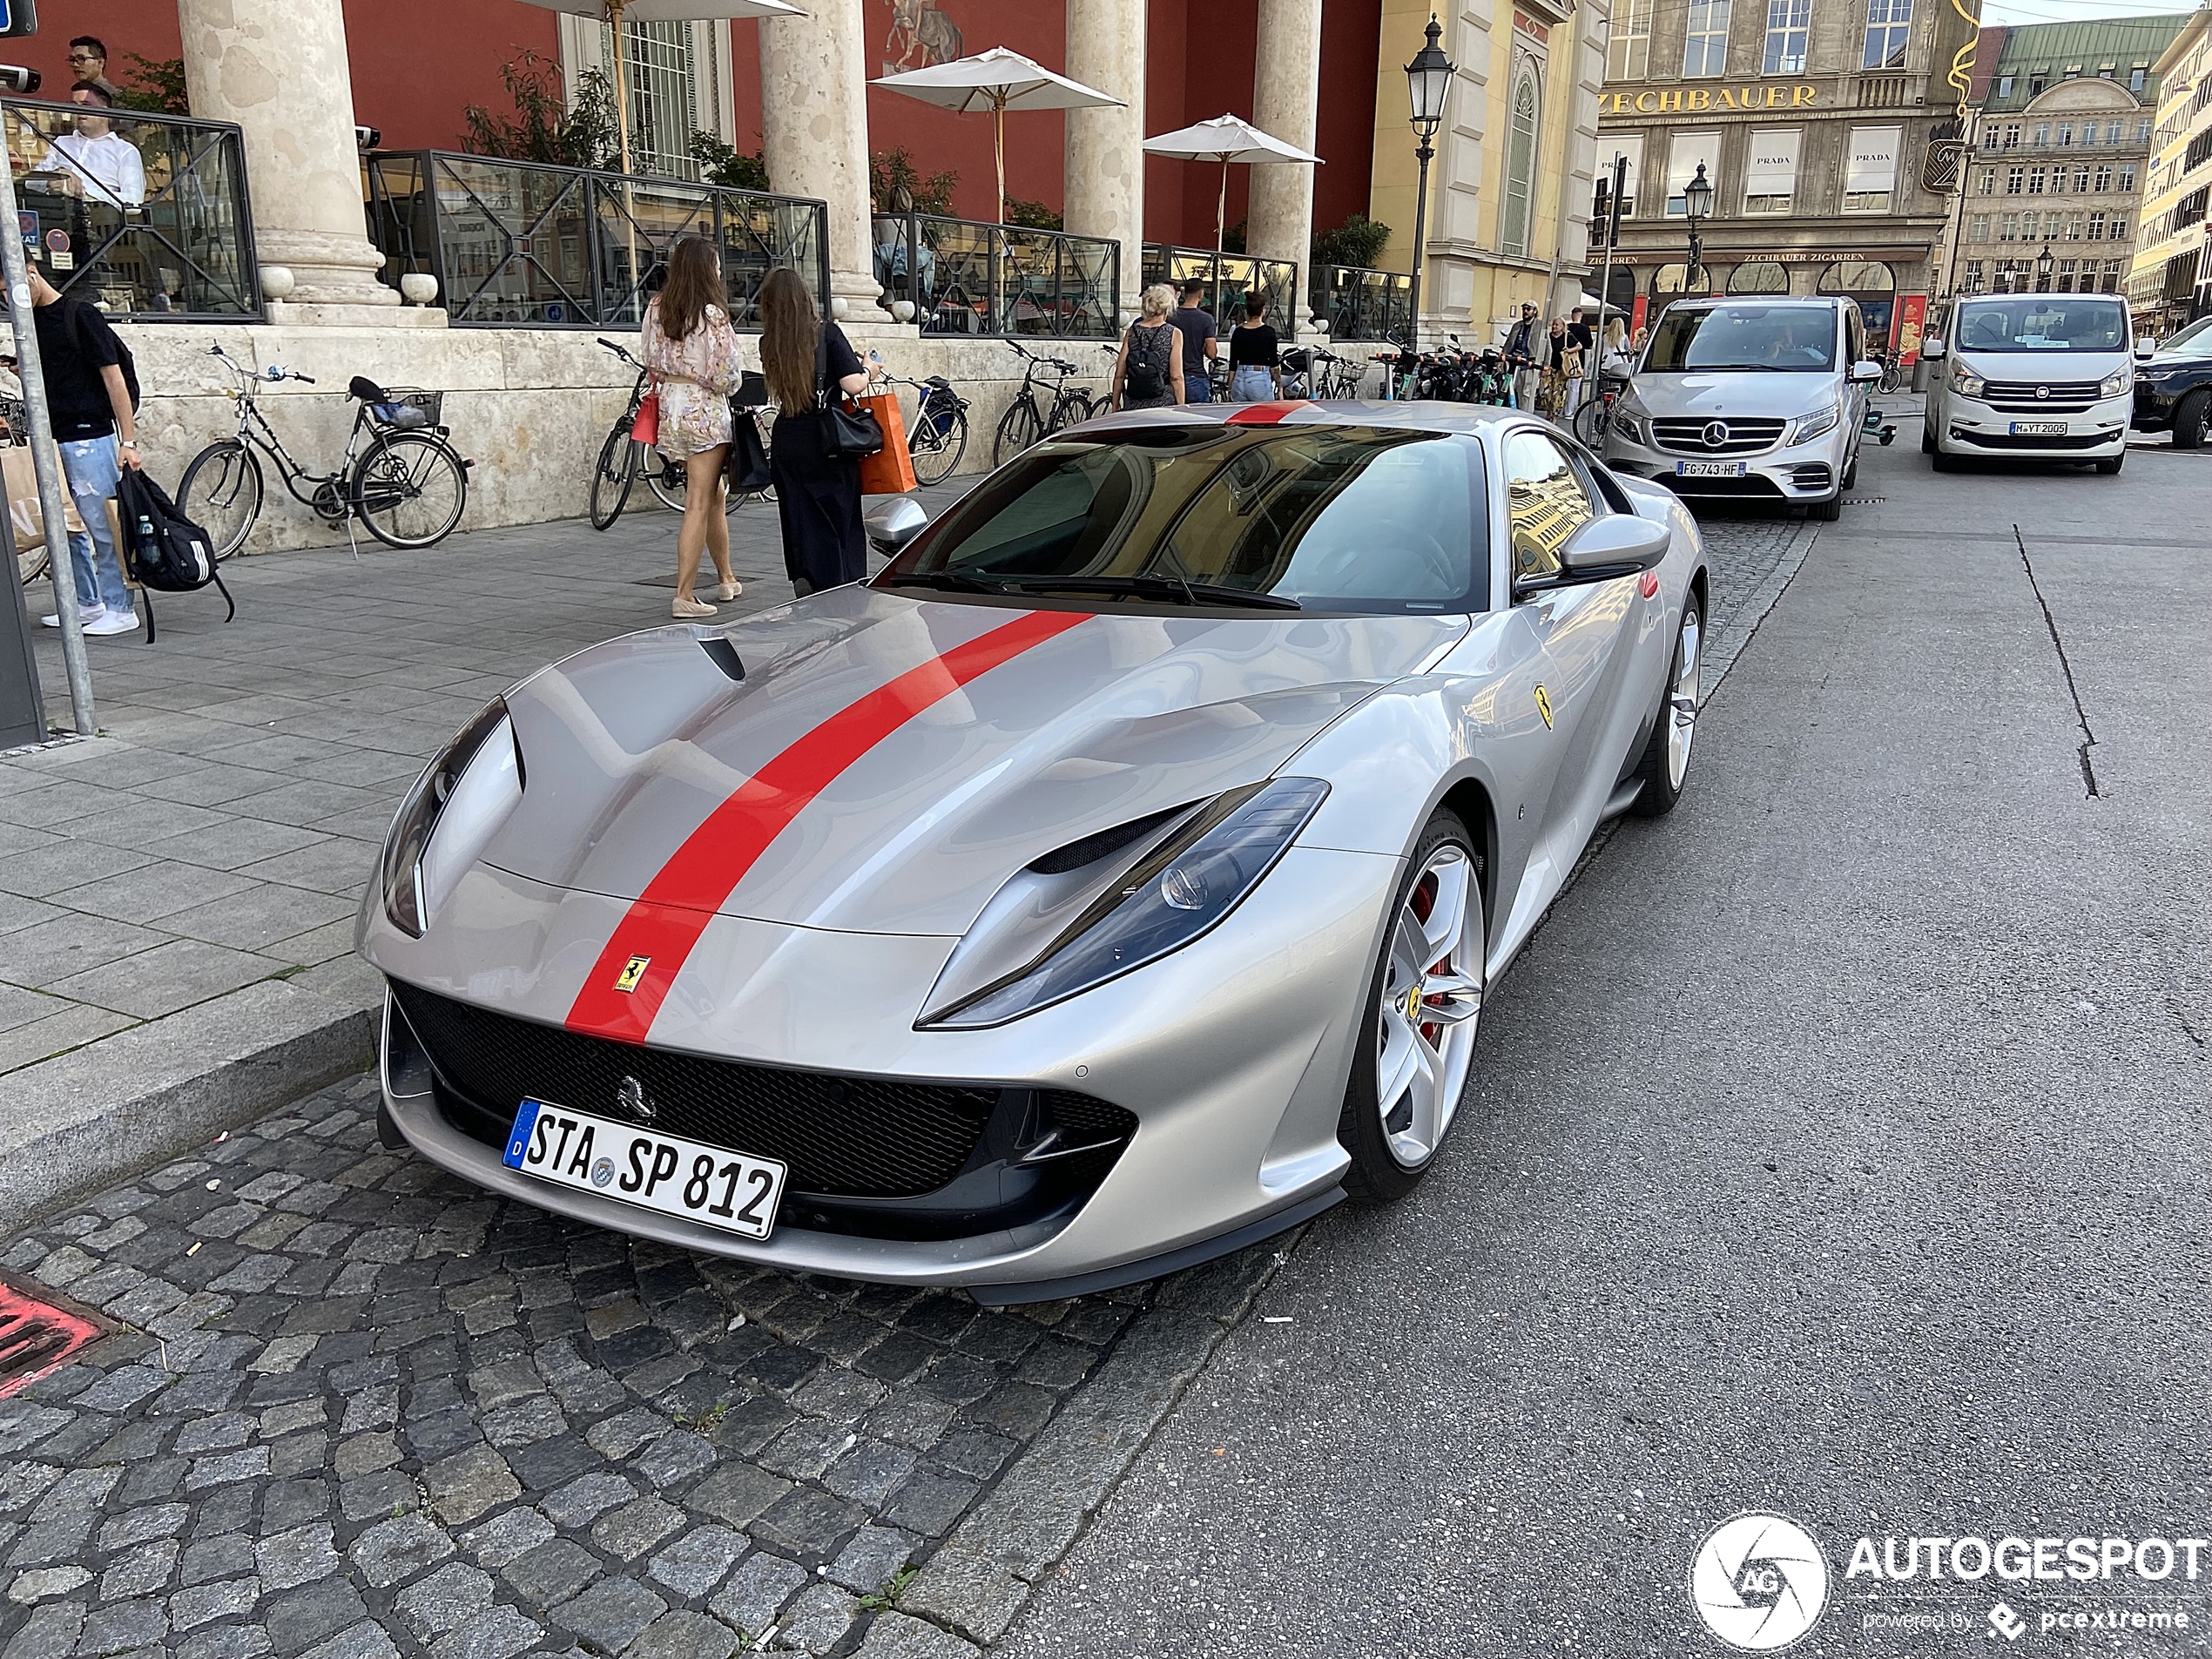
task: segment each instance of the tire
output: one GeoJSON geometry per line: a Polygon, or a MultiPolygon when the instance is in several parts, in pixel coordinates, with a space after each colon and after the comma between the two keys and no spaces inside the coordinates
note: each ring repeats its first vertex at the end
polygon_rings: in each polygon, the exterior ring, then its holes
{"type": "Polygon", "coordinates": [[[1025,395],[1010,405],[996,428],[994,439],[993,462],[995,467],[1034,445],[1043,436],[1042,422],[1032,401],[1025,395]]]}
{"type": "Polygon", "coordinates": [[[1594,450],[1602,450],[1602,442],[1609,424],[1609,413],[1602,401],[1593,400],[1578,410],[1574,418],[1574,429],[1576,436],[1594,450]]]}
{"type": "Polygon", "coordinates": [[[1932,469],[1938,472],[1954,472],[1960,469],[1961,458],[1943,450],[1939,447],[1931,452],[1931,460],[1932,469]]]}
{"type": "Polygon", "coordinates": [[[2101,475],[2108,476],[2119,475],[2122,470],[2125,456],[2124,450],[2121,455],[2097,459],[2094,463],[2096,472],[2101,475]]]}
{"type": "Polygon", "coordinates": [[[629,436],[629,421],[617,422],[610,432],[599,453],[590,491],[590,520],[595,531],[605,531],[617,520],[624,509],[636,480],[636,469],[629,436]]]}
{"type": "Polygon", "coordinates": [[[1859,457],[1855,450],[1842,476],[1840,491],[1846,492],[1855,488],[1858,482],[1859,457]]]}
{"type": "Polygon", "coordinates": [[[233,439],[212,443],[193,458],[184,473],[175,498],[181,514],[208,533],[218,563],[230,557],[244,544],[261,510],[264,496],[264,479],[258,459],[241,442],[233,439]]]}
{"type": "Polygon", "coordinates": [[[2186,395],[2176,408],[2172,428],[2172,446],[2177,449],[2195,449],[2202,442],[2206,433],[2208,409],[2212,407],[2212,391],[2201,388],[2186,395]]]}
{"type": "Polygon", "coordinates": [[[965,408],[955,411],[949,429],[941,434],[927,448],[910,443],[910,453],[919,484],[938,483],[954,471],[964,453],[968,436],[968,421],[965,408]]]}
{"type": "Polygon", "coordinates": [[[1670,812],[1681,798],[1691,755],[1702,686],[1703,617],[1698,597],[1693,589],[1686,602],[1653,727],[1633,775],[1642,784],[1630,810],[1642,817],[1657,817],[1670,812]]]}
{"type": "Polygon", "coordinates": [[[354,510],[378,539],[395,548],[411,549],[432,546],[451,533],[463,514],[467,501],[467,469],[449,446],[431,434],[417,430],[382,434],[363,455],[350,481],[349,499],[354,510]]]}
{"type": "Polygon", "coordinates": [[[1459,1109],[1471,1079],[1486,977],[1487,924],[1480,856],[1459,817],[1440,808],[1426,823],[1392,901],[1389,926],[1367,987],[1338,1134],[1352,1161],[1343,1183],[1347,1197],[1363,1203],[1391,1202],[1412,1191],[1429,1169],[1459,1109]],[[1419,983],[1424,1000],[1413,1009],[1405,1007],[1419,983]],[[1421,1010],[1447,1015],[1436,1021],[1418,1021],[1421,1010]]]}
{"type": "Polygon", "coordinates": [[[1833,523],[1841,520],[1843,509],[1843,500],[1839,490],[1838,495],[1825,501],[1807,505],[1806,515],[1809,520],[1825,523],[1833,523]]]}
{"type": "Polygon", "coordinates": [[[45,574],[50,559],[43,542],[33,548],[18,550],[18,573],[23,585],[28,586],[45,574]]]}
{"type": "Polygon", "coordinates": [[[1920,445],[1922,453],[1932,455],[1937,452],[1938,444],[1933,430],[1924,424],[1921,434],[1920,445]]]}

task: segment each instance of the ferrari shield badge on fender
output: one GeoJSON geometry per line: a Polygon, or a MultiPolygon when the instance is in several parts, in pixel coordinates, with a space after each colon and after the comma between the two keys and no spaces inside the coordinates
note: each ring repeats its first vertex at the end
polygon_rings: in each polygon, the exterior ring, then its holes
{"type": "Polygon", "coordinates": [[[1535,686],[1534,694],[1535,705],[1548,729],[1551,729],[1554,725],[1554,718],[1550,701],[1545,686],[1540,683],[1535,686]]]}
{"type": "Polygon", "coordinates": [[[631,956],[614,982],[614,989],[623,993],[634,993],[650,964],[651,958],[643,956],[631,956]]]}

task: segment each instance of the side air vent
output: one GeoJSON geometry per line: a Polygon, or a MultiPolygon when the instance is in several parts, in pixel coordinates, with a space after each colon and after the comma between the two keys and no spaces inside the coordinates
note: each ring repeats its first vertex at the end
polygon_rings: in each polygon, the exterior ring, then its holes
{"type": "Polygon", "coordinates": [[[1055,876],[1092,864],[1134,841],[1155,827],[1189,809],[1180,806],[1137,819],[1101,830],[1048,853],[1032,862],[1028,868],[1038,873],[1055,876]]]}

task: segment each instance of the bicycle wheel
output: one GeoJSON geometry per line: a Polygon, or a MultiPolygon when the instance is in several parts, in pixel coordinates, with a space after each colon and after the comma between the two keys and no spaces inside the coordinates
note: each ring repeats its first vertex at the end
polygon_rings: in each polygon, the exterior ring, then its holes
{"type": "Polygon", "coordinates": [[[1092,419],[1098,412],[1097,405],[1091,395],[1082,388],[1071,388],[1055,401],[1049,430],[1056,432],[1092,419]]]}
{"type": "Polygon", "coordinates": [[[49,563],[47,552],[43,543],[33,548],[18,550],[18,572],[23,584],[28,586],[44,574],[49,563]]]}
{"type": "Polygon", "coordinates": [[[466,507],[467,471],[456,452],[436,436],[419,430],[383,433],[365,452],[351,480],[350,506],[378,539],[395,548],[422,548],[436,543],[453,530],[466,507]]]}
{"type": "Polygon", "coordinates": [[[613,426],[600,451],[592,478],[590,495],[590,519],[595,531],[609,529],[624,510],[636,478],[636,467],[629,437],[629,423],[626,420],[613,426]]]}
{"type": "Polygon", "coordinates": [[[954,410],[948,423],[941,428],[934,419],[923,419],[910,443],[910,452],[918,483],[934,484],[952,474],[962,456],[969,432],[966,409],[954,410]]]}
{"type": "Polygon", "coordinates": [[[1600,397],[1586,402],[1575,417],[1575,433],[1587,446],[1601,451],[1604,437],[1610,423],[1611,402],[1600,397]]]}
{"type": "Polygon", "coordinates": [[[1010,404],[995,432],[993,462],[995,467],[1035,444],[1043,436],[1043,424],[1034,402],[1025,396],[1010,404]]]}
{"type": "Polygon", "coordinates": [[[219,441],[200,451],[186,467],[175,497],[183,516],[208,532],[217,563],[227,559],[242,546],[258,518],[264,499],[264,479],[258,460],[240,440],[219,441]]]}
{"type": "Polygon", "coordinates": [[[642,451],[637,463],[643,472],[654,496],[668,509],[681,513],[684,509],[687,493],[687,474],[683,462],[671,461],[654,447],[640,446],[642,451]]]}

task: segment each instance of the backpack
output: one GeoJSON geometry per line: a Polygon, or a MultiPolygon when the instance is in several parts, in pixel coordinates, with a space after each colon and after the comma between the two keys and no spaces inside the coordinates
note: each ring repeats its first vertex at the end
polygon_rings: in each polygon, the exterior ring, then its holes
{"type": "MultiPolygon", "coordinates": [[[[141,408],[142,396],[133,354],[128,346],[117,335],[118,366],[124,379],[133,415],[141,408]]],[[[76,337],[79,353],[90,363],[92,354],[86,350],[83,334],[83,313],[90,312],[105,319],[105,314],[84,302],[71,300],[69,321],[72,335],[76,337]]]]}
{"type": "MultiPolygon", "coordinates": [[[[124,469],[118,486],[117,503],[123,532],[124,552],[131,576],[147,591],[188,592],[212,584],[222,593],[229,608],[226,622],[235,617],[235,603],[218,573],[212,540],[205,530],[184,516],[166,492],[141,469],[124,469]]],[[[147,643],[155,638],[151,599],[147,606],[147,643]]]]}
{"type": "Polygon", "coordinates": [[[1124,390],[1132,398],[1149,399],[1157,397],[1168,391],[1170,382],[1165,370],[1150,360],[1151,345],[1140,346],[1136,334],[1136,325],[1132,325],[1129,337],[1130,354],[1124,377],[1124,390]]]}

